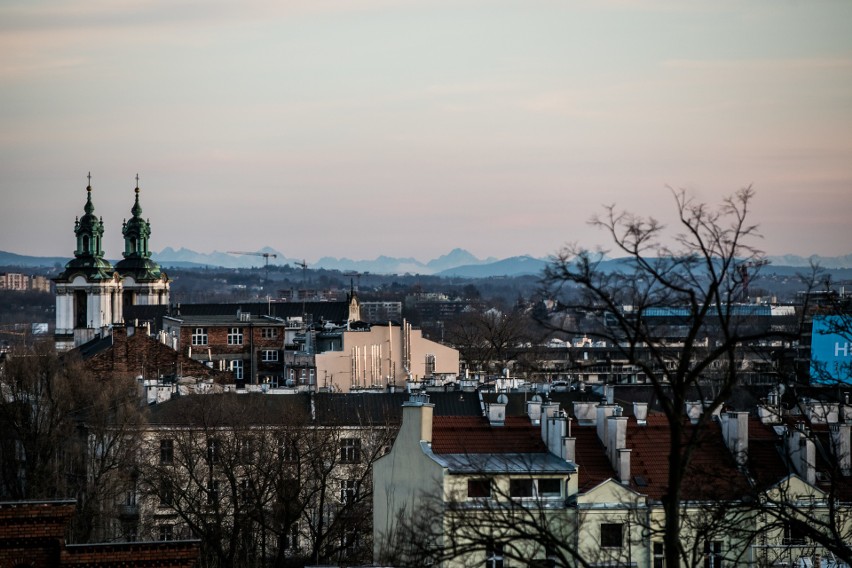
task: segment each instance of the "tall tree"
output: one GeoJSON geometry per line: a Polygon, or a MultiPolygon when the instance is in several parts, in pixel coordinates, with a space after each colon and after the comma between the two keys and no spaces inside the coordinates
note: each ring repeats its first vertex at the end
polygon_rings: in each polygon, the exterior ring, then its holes
{"type": "Polygon", "coordinates": [[[152,536],[164,531],[175,538],[193,535],[202,541],[202,565],[207,567],[256,566],[284,566],[338,562],[367,562],[371,549],[369,534],[371,491],[371,465],[391,442],[393,431],[382,427],[350,427],[332,423],[318,424],[304,405],[302,396],[280,397],[224,394],[188,396],[162,405],[175,420],[153,418],[140,465],[140,487],[145,499],[144,529],[152,536]]]}
{"type": "Polygon", "coordinates": [[[619,262],[614,269],[603,264],[606,251],[594,251],[575,245],[566,246],[547,268],[544,283],[552,294],[568,287],[572,293],[563,295],[568,307],[593,309],[601,313],[607,325],[595,330],[561,330],[571,333],[584,333],[615,348],[623,358],[640,369],[651,384],[669,423],[669,464],[668,493],[662,498],[665,515],[664,538],[666,565],[675,566],[690,559],[680,540],[682,526],[682,489],[694,451],[711,413],[701,414],[697,428],[687,429],[686,400],[696,392],[714,408],[726,401],[739,381],[739,362],[750,344],[773,337],[794,338],[796,334],[754,326],[741,305],[743,283],[741,263],[757,264],[762,257],[754,242],[758,228],[749,221],[749,212],[755,194],[749,186],[724,199],[718,208],[695,200],[683,191],[673,191],[678,221],[676,230],[670,234],[658,220],[607,207],[602,215],[594,218],[592,224],[607,233],[619,262]],[[677,349],[671,349],[672,319],[677,322],[677,349]],[[650,317],[668,312],[669,318],[650,317]]]}
{"type": "Polygon", "coordinates": [[[0,478],[0,494],[11,499],[78,498],[78,507],[69,536],[72,541],[108,540],[117,536],[111,528],[118,515],[114,502],[132,486],[132,479],[125,473],[133,470],[145,413],[140,404],[135,381],[127,377],[114,377],[107,381],[97,380],[87,373],[74,353],[59,355],[49,343],[38,343],[31,348],[12,351],[0,370],[0,478]]]}

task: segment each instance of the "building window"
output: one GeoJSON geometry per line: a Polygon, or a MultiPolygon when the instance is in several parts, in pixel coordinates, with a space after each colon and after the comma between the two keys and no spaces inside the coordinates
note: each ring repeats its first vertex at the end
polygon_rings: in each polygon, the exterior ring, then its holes
{"type": "Polygon", "coordinates": [[[601,537],[601,547],[608,548],[621,548],[623,544],[623,524],[619,523],[604,523],[600,525],[601,537]]]}
{"type": "Polygon", "coordinates": [[[250,479],[242,479],[240,483],[240,493],[241,499],[243,504],[247,504],[251,503],[253,499],[254,491],[253,484],[250,479]]]}
{"type": "Polygon", "coordinates": [[[562,480],[557,478],[543,478],[537,480],[537,488],[538,496],[543,497],[561,497],[562,480]]]}
{"type": "Polygon", "coordinates": [[[665,556],[664,543],[660,541],[653,541],[653,568],[665,568],[665,556]]]}
{"type": "Polygon", "coordinates": [[[266,327],[261,329],[261,335],[262,339],[277,339],[277,329],[275,328],[266,327]]]}
{"type": "Polygon", "coordinates": [[[491,480],[486,478],[479,478],[477,479],[469,479],[467,483],[467,494],[468,498],[491,498],[491,480]]]}
{"type": "Polygon", "coordinates": [[[485,568],[504,568],[503,549],[503,543],[492,543],[486,546],[485,557],[485,568]]]}
{"type": "Polygon", "coordinates": [[[263,350],[261,354],[261,358],[263,362],[277,362],[279,359],[279,352],[276,350],[263,350]]]}
{"type": "Polygon", "coordinates": [[[243,360],[230,360],[230,369],[234,376],[235,380],[243,380],[243,360]]]}
{"type": "Polygon", "coordinates": [[[533,497],[533,479],[510,479],[510,497],[517,498],[533,497]]]}
{"type": "Polygon", "coordinates": [[[297,462],[299,458],[298,447],[296,441],[291,439],[283,438],[280,441],[281,458],[285,462],[297,462]]]}
{"type": "Polygon", "coordinates": [[[221,448],[219,439],[214,438],[209,438],[207,441],[207,459],[208,463],[213,464],[219,463],[220,457],[220,452],[221,448]]]}
{"type": "Polygon", "coordinates": [[[241,463],[250,464],[254,463],[255,443],[254,438],[248,436],[241,439],[239,445],[241,463]]]}
{"type": "Polygon", "coordinates": [[[227,337],[227,341],[228,345],[243,345],[243,328],[233,327],[235,328],[230,328],[227,337]]]}
{"type": "Polygon", "coordinates": [[[804,533],[798,529],[797,525],[789,522],[784,522],[784,536],[783,545],[802,545],[806,543],[806,538],[804,533]]]}
{"type": "Polygon", "coordinates": [[[298,548],[298,536],[299,538],[298,524],[294,523],[289,530],[284,533],[283,546],[282,546],[284,550],[290,549],[294,550],[298,548]]]}
{"type": "Polygon", "coordinates": [[[705,541],[704,568],[722,568],[723,564],[722,559],[722,541],[705,541]]]}
{"type": "Polygon", "coordinates": [[[436,356],[433,354],[427,354],[425,357],[425,370],[424,375],[428,377],[434,376],[435,371],[436,367],[436,356]]]}
{"type": "Polygon", "coordinates": [[[174,539],[173,529],[173,525],[169,524],[160,524],[159,527],[159,541],[170,541],[174,539]]]}
{"type": "Polygon", "coordinates": [[[160,442],[160,464],[169,464],[173,463],[174,455],[174,443],[172,439],[162,439],[160,442]]]}
{"type": "Polygon", "coordinates": [[[355,501],[357,494],[357,484],[356,480],[342,480],[341,485],[341,503],[345,505],[351,504],[355,501]]]}
{"type": "Polygon", "coordinates": [[[208,345],[208,337],[207,328],[194,328],[192,334],[192,346],[203,345],[208,345]]]}
{"type": "Polygon", "coordinates": [[[341,449],[340,460],[343,463],[359,463],[360,461],[361,440],[356,438],[343,438],[340,442],[341,449]]]}
{"type": "Polygon", "coordinates": [[[174,490],[172,485],[169,481],[165,480],[160,484],[159,497],[159,505],[162,507],[171,507],[174,503],[174,490]]]}
{"type": "Polygon", "coordinates": [[[207,504],[212,506],[217,504],[219,500],[219,480],[210,480],[207,487],[207,504]]]}

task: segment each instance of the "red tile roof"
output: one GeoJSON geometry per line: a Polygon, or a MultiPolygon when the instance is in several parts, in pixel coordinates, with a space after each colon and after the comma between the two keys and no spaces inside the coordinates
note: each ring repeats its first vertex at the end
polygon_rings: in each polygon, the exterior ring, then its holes
{"type": "Polygon", "coordinates": [[[454,454],[511,453],[544,453],[548,450],[541,438],[540,426],[533,426],[527,417],[507,417],[504,426],[491,426],[486,418],[466,416],[435,416],[433,420],[432,451],[437,454],[454,454]]]}
{"type": "Polygon", "coordinates": [[[616,474],[606,455],[604,447],[598,438],[595,427],[582,427],[574,426],[572,433],[576,440],[575,445],[575,461],[579,468],[579,491],[582,492],[592,488],[609,478],[615,478],[616,474]]]}
{"type": "MultiPolygon", "coordinates": [[[[742,495],[748,486],[747,479],[737,469],[732,457],[723,443],[719,424],[710,422],[700,437],[693,453],[687,479],[682,488],[682,498],[688,500],[715,499],[727,499],[742,495]]],[[[633,418],[628,423],[626,446],[631,450],[631,477],[629,487],[653,499],[660,499],[667,493],[669,469],[669,423],[663,414],[650,414],[646,426],[639,426],[633,418]]],[[[594,426],[574,427],[574,434],[576,438],[576,461],[580,470],[579,486],[581,491],[588,490],[605,480],[616,475],[599,440],[594,426]]],[[[692,434],[692,426],[685,423],[684,441],[692,434]]]]}

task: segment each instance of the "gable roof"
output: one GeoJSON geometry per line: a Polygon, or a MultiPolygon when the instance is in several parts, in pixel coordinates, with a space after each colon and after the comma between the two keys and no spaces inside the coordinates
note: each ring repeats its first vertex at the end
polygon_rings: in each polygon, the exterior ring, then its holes
{"type": "MultiPolygon", "coordinates": [[[[748,489],[748,479],[738,469],[723,441],[719,424],[715,422],[708,422],[699,434],[682,490],[682,497],[686,500],[720,500],[731,499],[743,494],[748,489]]],[[[631,450],[629,488],[659,501],[667,492],[669,471],[669,423],[662,414],[650,414],[646,426],[639,426],[633,417],[629,419],[626,436],[626,447],[631,450]]],[[[579,492],[592,489],[616,474],[597,435],[596,426],[575,426],[572,431],[576,439],[576,462],[579,467],[579,492]]],[[[684,441],[693,433],[694,427],[687,422],[684,426],[684,441]]]]}
{"type": "Polygon", "coordinates": [[[201,363],[142,333],[135,333],[129,336],[123,327],[117,325],[108,336],[97,338],[71,351],[80,355],[86,369],[98,378],[105,380],[119,375],[148,378],[171,377],[182,377],[211,378],[220,383],[233,383],[233,378],[229,372],[214,370],[201,363]]]}

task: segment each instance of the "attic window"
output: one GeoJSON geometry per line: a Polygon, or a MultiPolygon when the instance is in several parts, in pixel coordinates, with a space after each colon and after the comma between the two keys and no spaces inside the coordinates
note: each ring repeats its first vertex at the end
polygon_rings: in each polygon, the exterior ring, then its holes
{"type": "Polygon", "coordinates": [[[467,494],[468,498],[487,498],[491,497],[491,480],[486,478],[479,478],[477,479],[469,479],[467,483],[467,494]]]}
{"type": "Polygon", "coordinates": [[[510,497],[516,498],[533,497],[533,479],[512,479],[510,482],[510,497]]]}
{"type": "Polygon", "coordinates": [[[636,475],[638,476],[634,476],[634,483],[639,487],[646,487],[648,486],[648,482],[646,478],[645,477],[641,475],[636,475]]]}

